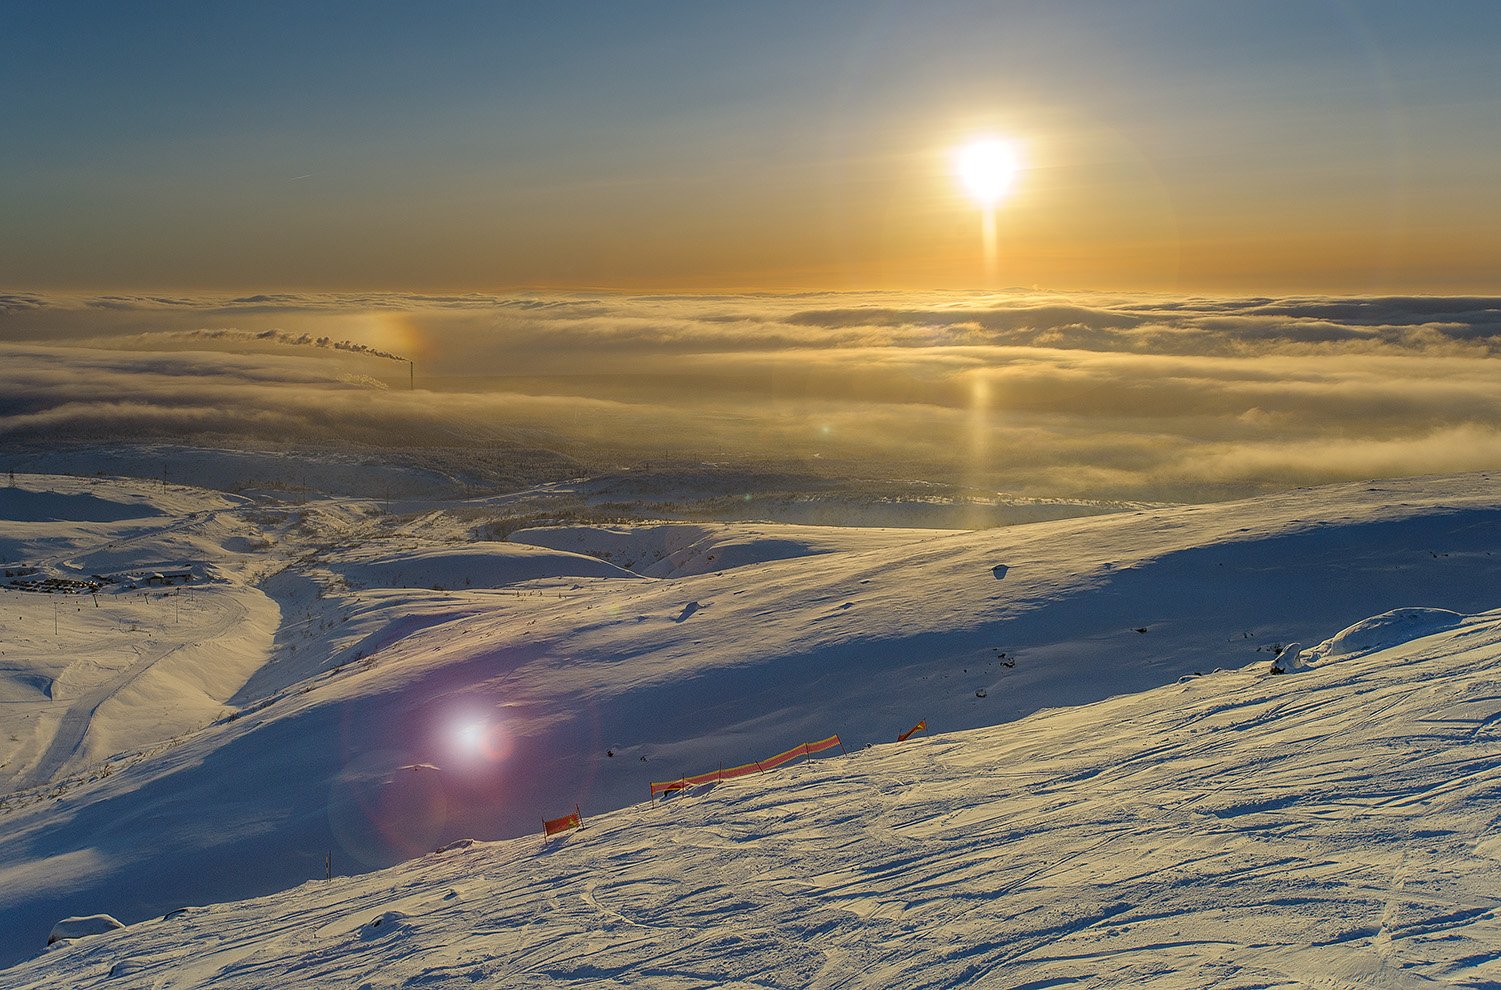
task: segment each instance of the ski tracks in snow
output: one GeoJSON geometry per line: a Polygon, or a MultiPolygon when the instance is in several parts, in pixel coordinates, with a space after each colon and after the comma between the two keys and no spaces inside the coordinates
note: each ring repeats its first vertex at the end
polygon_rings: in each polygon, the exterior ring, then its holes
{"type": "Polygon", "coordinates": [[[95,714],[102,705],[125,689],[162,661],[184,649],[225,636],[247,618],[247,608],[226,593],[215,596],[215,603],[223,608],[220,620],[207,629],[193,630],[193,641],[177,643],[150,651],[122,672],[73,701],[61,717],[46,749],[36,763],[14,785],[17,790],[52,782],[81,750],[95,714]]]}

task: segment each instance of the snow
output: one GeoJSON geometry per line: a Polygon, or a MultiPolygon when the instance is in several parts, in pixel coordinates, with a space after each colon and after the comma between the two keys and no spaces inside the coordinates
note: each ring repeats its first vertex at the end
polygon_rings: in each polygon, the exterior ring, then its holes
{"type": "MultiPolygon", "coordinates": [[[[21,476],[22,489],[62,499],[0,529],[17,560],[58,579],[182,561],[205,576],[180,590],[104,586],[95,597],[0,590],[0,966],[32,956],[59,917],[106,911],[132,926],[3,974],[26,985],[155,985],[391,985],[433,979],[727,982],[951,985],[1020,946],[1116,933],[1115,913],[1070,928],[1071,893],[1100,911],[1123,902],[1130,932],[1173,943],[1171,913],[1227,925],[1233,947],[1278,946],[1275,922],[1296,930],[1309,974],[1334,956],[1302,904],[1398,940],[1418,938],[1398,919],[1385,929],[1352,920],[1382,871],[1404,867],[1429,904],[1453,906],[1484,887],[1430,889],[1435,870],[1494,881],[1489,795],[1491,616],[1501,564],[1501,499],[1486,475],[1304,489],[1236,503],[1144,509],[975,532],[809,527],[763,522],[532,527],[492,540],[503,499],[433,502],[402,516],[367,498],[310,495],[298,504],[116,479],[21,476]],[[648,783],[734,763],[838,732],[853,755],[647,808],[648,783]],[[539,837],[421,856],[460,840],[531,835],[578,803],[587,827],[538,854],[539,837]],[[1318,642],[1343,628],[1351,636],[1293,679],[1265,674],[1283,642],[1318,642]],[[52,520],[80,493],[140,512],[126,518],[52,520]],[[421,961],[439,944],[473,943],[476,963],[421,961]],[[389,910],[408,915],[375,940],[358,933],[389,910]],[[922,718],[941,736],[884,745],[922,718]],[[1161,876],[1144,886],[1121,872],[1138,857],[1161,876]],[[1402,823],[1431,813],[1450,840],[1402,823]],[[1262,846],[1313,864],[1281,870],[1262,846]],[[1350,625],[1395,608],[1417,619],[1350,625]],[[689,948],[695,924],[710,931],[701,959],[689,948]],[[587,894],[650,930],[588,907],[587,894]],[[1235,915],[1241,886],[1265,899],[1235,915]],[[152,922],[185,904],[220,904],[152,922]]],[[[1061,979],[1062,956],[1038,948],[1049,963],[1007,962],[1008,983],[1061,979]]],[[[1209,975],[1225,964],[1196,941],[1164,956],[1209,975]]],[[[1376,935],[1347,938],[1352,965],[1376,935]]],[[[1147,952],[1121,954],[1125,973],[1147,952]]]]}
{"type": "Polygon", "coordinates": [[[953,530],[872,528],[759,524],[704,524],[668,523],[624,526],[558,526],[517,530],[507,538],[514,542],[571,551],[618,563],[622,568],[650,577],[684,577],[768,562],[821,554],[887,549],[954,534],[953,530]]]}
{"type": "Polygon", "coordinates": [[[1458,613],[1445,609],[1421,607],[1405,607],[1391,610],[1355,623],[1309,651],[1309,660],[1313,662],[1333,660],[1382,648],[1452,628],[1460,623],[1464,617],[1458,613]]]}
{"type": "Polygon", "coordinates": [[[543,578],[572,577],[635,577],[627,571],[592,556],[501,543],[475,542],[458,549],[424,550],[355,558],[337,565],[334,570],[345,578],[350,587],[459,589],[464,588],[497,588],[543,578]]]}
{"type": "Polygon", "coordinates": [[[1309,657],[1300,643],[1294,643],[1284,647],[1274,660],[1269,671],[1274,674],[1294,673],[1310,669],[1309,657]]]}
{"type": "Polygon", "coordinates": [[[52,929],[48,938],[48,946],[64,940],[70,940],[109,932],[125,927],[118,920],[107,914],[72,917],[60,920],[52,929]]]}
{"type": "Polygon", "coordinates": [[[160,515],[160,510],[139,497],[135,500],[102,498],[87,492],[72,494],[30,491],[16,486],[0,487],[0,520],[15,522],[116,522],[160,515]]]}
{"type": "Polygon", "coordinates": [[[5,588],[3,595],[6,623],[0,639],[0,698],[6,702],[5,733],[0,735],[0,781],[22,787],[47,784],[66,770],[157,743],[225,714],[224,702],[263,664],[280,616],[272,602],[252,585],[265,565],[255,550],[237,553],[225,549],[241,525],[236,516],[246,503],[209,492],[118,480],[47,477],[5,490],[11,518],[0,519],[0,543],[41,577],[74,582],[96,575],[122,575],[120,582],[102,584],[94,594],[44,594],[5,588]],[[123,575],[161,570],[163,561],[213,560],[213,565],[193,569],[209,579],[170,589],[137,587],[123,575]]]}
{"type": "Polygon", "coordinates": [[[1501,866],[1494,829],[1501,748],[1501,612],[1485,612],[1444,633],[1308,671],[1294,683],[1251,666],[1070,709],[1043,711],[1017,723],[892,743],[728,783],[683,799],[586,817],[586,827],[545,844],[539,836],[470,844],[358,877],[309,882],[277,895],[183,912],[66,946],[7,971],[8,987],[216,987],[624,986],[899,987],[1122,985],[1197,987],[1494,985],[1501,977],[1501,866]]]}

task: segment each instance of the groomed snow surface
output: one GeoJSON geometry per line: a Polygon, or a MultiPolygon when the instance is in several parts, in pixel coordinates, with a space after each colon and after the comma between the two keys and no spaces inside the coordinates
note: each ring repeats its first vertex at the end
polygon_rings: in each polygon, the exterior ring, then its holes
{"type": "Polygon", "coordinates": [[[410,506],[341,496],[281,502],[136,481],[31,477],[0,493],[0,539],[13,581],[113,579],[89,595],[0,589],[0,966],[0,987],[709,985],[1040,986],[1144,980],[1171,986],[1493,985],[1497,980],[1501,687],[1501,495],[1487,475],[1299,490],[1244,502],[1133,511],[974,532],[742,523],[568,525],[509,532],[488,500],[410,506]],[[649,782],[742,763],[837,731],[851,754],[716,786],[649,807],[649,782]],[[62,918],[117,917],[127,929],[79,938],[34,959],[62,918]],[[533,831],[578,804],[588,827],[545,846],[533,831]],[[195,578],[181,589],[150,583],[171,565],[190,565],[195,578]],[[921,718],[937,735],[890,743],[921,718]],[[431,853],[457,840],[527,837],[431,853]]]}
{"type": "Polygon", "coordinates": [[[326,987],[533,986],[782,987],[1127,986],[1220,987],[1495,986],[1501,979],[1501,699],[1501,613],[1486,614],[1438,635],[1321,665],[1297,677],[1270,677],[1260,665],[996,727],[889,744],[586,819],[586,828],[546,842],[537,836],[465,846],[360,877],[312,883],[256,901],[196,908],[74,943],[8,973],[10,987],[326,987]]]}

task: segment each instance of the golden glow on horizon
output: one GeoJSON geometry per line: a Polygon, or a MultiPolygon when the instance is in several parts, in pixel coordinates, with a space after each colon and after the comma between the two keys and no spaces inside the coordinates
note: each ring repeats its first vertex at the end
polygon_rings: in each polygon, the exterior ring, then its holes
{"type": "MultiPolygon", "coordinates": [[[[90,273],[89,289],[127,294],[163,286],[184,291],[387,291],[396,288],[441,294],[526,288],[665,292],[1047,288],[1228,294],[1492,292],[1501,235],[1483,196],[1461,185],[1396,186],[1389,171],[1338,173],[1332,169],[1264,167],[1250,176],[1204,168],[1202,158],[1083,113],[1010,107],[943,118],[926,108],[902,128],[831,149],[830,156],[773,167],[756,158],[683,182],[681,173],[643,174],[627,196],[610,184],[457,187],[409,216],[420,250],[398,251],[347,216],[307,228],[307,212],[270,217],[241,238],[194,242],[200,228],[144,222],[132,251],[94,256],[98,241],[77,238],[0,260],[11,280],[47,289],[45,266],[67,260],[67,271],[90,273]]],[[[436,330],[384,314],[324,331],[423,362],[424,336],[436,330]]]]}

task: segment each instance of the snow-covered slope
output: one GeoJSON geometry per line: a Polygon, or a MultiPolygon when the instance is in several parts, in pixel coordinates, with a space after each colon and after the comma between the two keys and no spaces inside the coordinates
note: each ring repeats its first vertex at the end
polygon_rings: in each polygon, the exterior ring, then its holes
{"type": "Polygon", "coordinates": [[[45,784],[71,768],[160,741],[225,714],[224,702],[262,665],[280,619],[275,604],[253,586],[268,565],[261,530],[239,516],[246,501],[199,490],[127,481],[54,477],[0,489],[0,542],[11,576],[0,581],[0,701],[5,733],[0,736],[0,781],[7,785],[45,784]],[[169,587],[149,577],[171,567],[185,567],[192,580],[169,587]]]}
{"type": "Polygon", "coordinates": [[[426,548],[405,552],[346,555],[332,568],[353,588],[430,588],[437,590],[468,588],[496,588],[544,578],[577,577],[633,577],[628,571],[591,556],[530,546],[475,541],[460,548],[426,548]]]}
{"type": "Polygon", "coordinates": [[[650,577],[683,577],[780,560],[827,553],[843,553],[887,549],[956,534],[948,530],[839,527],[772,524],[663,523],[657,524],[600,526],[557,526],[517,530],[507,537],[512,542],[588,555],[611,562],[623,568],[650,577]]]}
{"type": "Polygon", "coordinates": [[[312,882],[260,900],[188,909],[61,946],[3,975],[10,988],[120,988],[692,986],[781,987],[1343,987],[1496,986],[1501,977],[1501,616],[1493,611],[1434,636],[1325,660],[1299,675],[1272,677],[1261,663],[1072,709],[1044,711],[1018,723],[879,746],[701,790],[676,800],[588,817],[585,828],[549,842],[535,836],[435,853],[365,877],[312,882]]]}
{"type": "Polygon", "coordinates": [[[426,554],[445,568],[464,555],[460,507],[407,521],[384,516],[359,499],[166,511],[150,546],[220,546],[220,568],[275,604],[281,616],[260,668],[248,674],[213,724],[87,767],[77,757],[41,785],[0,796],[0,965],[35,951],[59,917],[105,912],[133,923],[181,906],[272,892],[322,874],[326,855],[340,874],[386,866],[462,835],[490,838],[521,834],[578,803],[588,815],[641,801],[650,782],[737,763],[838,731],[853,746],[889,740],[922,717],[937,731],[996,725],[1039,711],[1169,684],[1182,676],[1271,659],[1279,645],[1319,642],[1365,616],[1415,604],[1469,614],[1493,607],[1501,567],[1501,494],[1485,475],[1298,491],[1245,502],[1143,511],[969,533],[939,534],[668,579],[625,574],[590,578],[575,571],[496,588],[365,587],[347,567],[426,554]]]}

